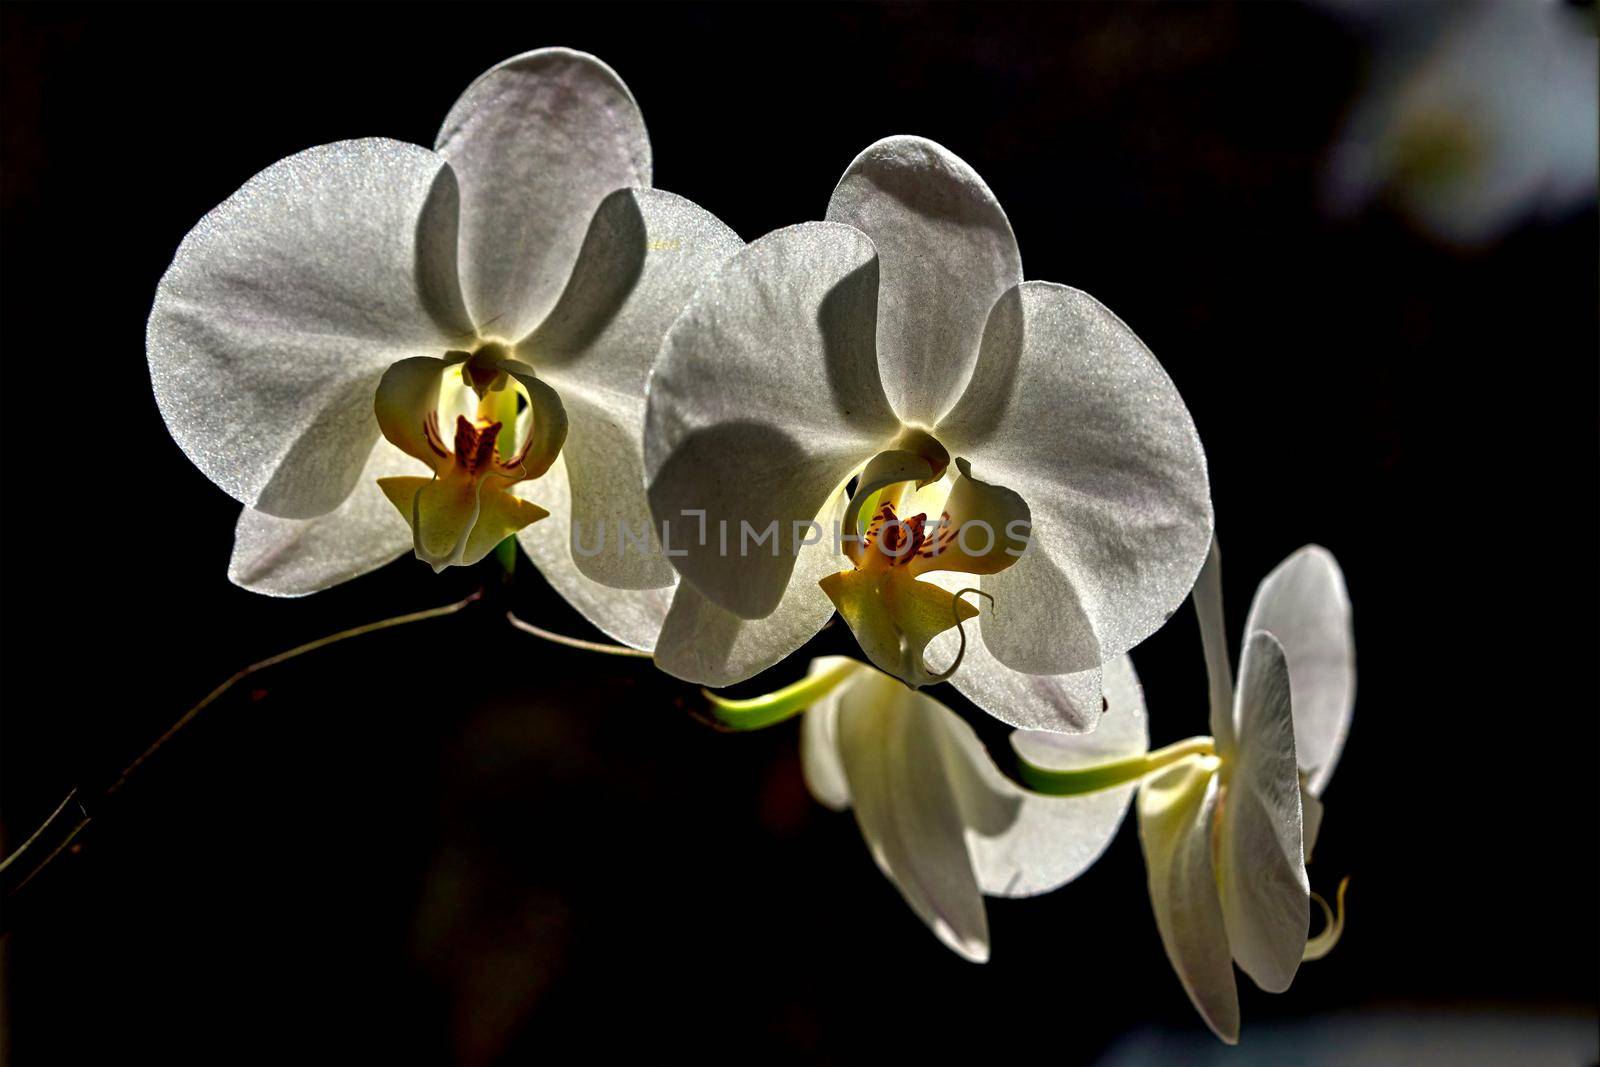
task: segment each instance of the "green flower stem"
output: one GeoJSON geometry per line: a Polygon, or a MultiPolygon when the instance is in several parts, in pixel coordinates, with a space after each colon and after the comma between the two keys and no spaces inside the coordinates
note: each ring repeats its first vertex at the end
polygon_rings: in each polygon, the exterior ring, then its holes
{"type": "Polygon", "coordinates": [[[706,690],[702,690],[711,705],[711,715],[718,725],[730,730],[743,731],[759,729],[780,723],[804,710],[829,693],[862,667],[858,662],[847,660],[827,670],[807,677],[771,693],[743,700],[728,699],[706,690]]]}
{"type": "Polygon", "coordinates": [[[1066,770],[1053,770],[1037,766],[1019,757],[1019,771],[1022,782],[1035,792],[1056,796],[1082,795],[1138,781],[1150,774],[1190,756],[1214,754],[1214,740],[1208,736],[1190,738],[1158,750],[1101,764],[1066,770]]]}
{"type": "Polygon", "coordinates": [[[517,555],[517,543],[514,535],[506,538],[495,547],[494,555],[509,580],[510,575],[514,572],[517,555]]]}

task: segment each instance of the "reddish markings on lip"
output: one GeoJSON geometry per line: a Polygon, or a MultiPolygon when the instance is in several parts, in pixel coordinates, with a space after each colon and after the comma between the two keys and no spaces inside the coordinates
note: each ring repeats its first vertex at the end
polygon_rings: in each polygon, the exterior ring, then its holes
{"type": "Polygon", "coordinates": [[[423,421],[424,437],[430,449],[442,459],[453,459],[466,473],[475,475],[493,469],[516,479],[521,476],[523,465],[533,442],[532,433],[513,457],[502,462],[496,451],[496,442],[504,424],[496,422],[480,426],[460,414],[457,419],[453,452],[445,446],[439,429],[437,411],[429,411],[423,421]]]}
{"type": "Polygon", "coordinates": [[[423,421],[423,429],[424,439],[432,451],[442,458],[448,458],[450,454],[443,442],[439,429],[437,411],[430,410],[426,415],[423,421]]]}
{"type": "Polygon", "coordinates": [[[904,520],[899,519],[892,505],[883,502],[864,535],[865,547],[877,546],[892,564],[904,564],[915,558],[931,558],[947,550],[958,534],[950,527],[950,515],[943,511],[937,536],[930,540],[925,530],[926,514],[918,514],[904,520]]]}
{"type": "Polygon", "coordinates": [[[487,468],[494,462],[496,440],[503,424],[496,421],[480,428],[464,416],[458,415],[455,437],[455,450],[457,461],[465,467],[468,473],[475,474],[487,468]]]}

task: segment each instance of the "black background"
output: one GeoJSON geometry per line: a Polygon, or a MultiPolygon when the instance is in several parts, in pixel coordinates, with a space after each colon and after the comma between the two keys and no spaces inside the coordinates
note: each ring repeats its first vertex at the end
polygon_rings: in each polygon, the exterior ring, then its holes
{"type": "MultiPolygon", "coordinates": [[[[257,598],[225,580],[235,505],[190,465],[167,435],[151,396],[142,335],[154,285],[188,227],[259,169],[307,145],[371,134],[428,144],[455,95],[495,60],[544,44],[586,48],[616,67],[639,100],[655,146],[655,184],[704,204],[747,238],[822,213],[836,177],[862,147],[889,133],[922,133],[951,147],[987,178],[1018,233],[1028,276],[1084,287],[1121,315],[1160,356],[1189,404],[1209,452],[1233,628],[1261,575],[1302,542],[1325,543],[1344,564],[1355,606],[1360,675],[1355,728],[1330,791],[1312,886],[1353,874],[1345,942],[1274,998],[1241,981],[1245,1030],[1364,1009],[1477,1013],[1594,1009],[1596,923],[1596,214],[1528,226],[1477,252],[1445,248],[1382,207],[1334,222],[1318,206],[1319,167],[1372,62],[1363,37],[1315,8],[1284,6],[595,7],[4,9],[3,399],[4,835],[14,846],[73,784],[103,782],[223,676],[247,662],[332,630],[463,596],[481,575],[433,575],[413,559],[301,602],[257,598]]],[[[693,720],[696,692],[637,662],[557,650],[474,612],[332,649],[260,676],[216,705],[105,809],[69,854],[6,908],[6,1035],[14,1060],[1086,1060],[1138,1026],[1200,1030],[1154,933],[1133,825],[1079,882],[1037,901],[990,901],[994,961],[976,968],[937,944],[873,867],[852,820],[815,806],[800,781],[795,724],[750,736],[720,736],[693,720]]],[[[1196,628],[1187,609],[1137,652],[1158,744],[1204,730],[1204,691],[1196,628]]],[[[523,561],[514,598],[524,616],[575,634],[590,632],[523,561]]],[[[773,688],[800,670],[798,658],[746,688],[773,688]]]]}

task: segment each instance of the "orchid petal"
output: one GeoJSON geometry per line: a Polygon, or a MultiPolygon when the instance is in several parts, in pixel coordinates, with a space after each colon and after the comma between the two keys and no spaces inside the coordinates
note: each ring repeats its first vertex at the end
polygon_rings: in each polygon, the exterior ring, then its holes
{"type": "Polygon", "coordinates": [[[996,599],[994,614],[982,622],[983,639],[1002,662],[1031,674],[1080,671],[1127,650],[1157,629],[1189,593],[1211,542],[1212,516],[1205,460],[1192,420],[1166,373],[1128,328],[1088,295],[1061,285],[1028,281],[1002,295],[990,316],[971,387],[936,432],[952,453],[968,457],[981,477],[1019,492],[1033,513],[1030,550],[1016,565],[981,582],[996,599]]]}
{"type": "Polygon", "coordinates": [[[1210,727],[1218,754],[1225,758],[1231,754],[1235,742],[1233,725],[1234,683],[1229,655],[1222,597],[1220,549],[1214,536],[1211,547],[1192,592],[1192,598],[1200,629],[1208,679],[1210,727]]]}
{"type": "MultiPolygon", "coordinates": [[[[1099,666],[1080,672],[1056,675],[1031,675],[1014,670],[997,660],[981,640],[973,640],[970,625],[964,656],[949,681],[961,694],[992,716],[1020,730],[1054,731],[1071,734],[1093,732],[1102,715],[1102,671],[1099,666]]],[[[960,648],[959,634],[952,629],[933,639],[923,657],[935,668],[953,663],[960,648]]],[[[937,584],[953,593],[971,586],[971,578],[957,572],[933,572],[920,580],[937,584]]],[[[980,617],[993,607],[985,603],[980,606],[980,617]]]]}
{"type": "Polygon", "coordinates": [[[286,597],[307,595],[368,573],[411,551],[412,532],[379,487],[375,479],[416,471],[416,462],[381,438],[375,445],[355,489],[337,508],[325,515],[305,520],[283,519],[247,508],[239,516],[228,574],[234,584],[261,594],[286,597]]]}
{"type": "Polygon", "coordinates": [[[988,311],[1000,294],[1022,280],[1022,266],[1013,231],[996,198],[976,172],[946,148],[920,137],[896,136],[872,144],[852,162],[833,193],[826,216],[829,221],[852,224],[870,236],[880,255],[882,273],[876,334],[880,370],[890,403],[903,421],[930,426],[951,406],[971,375],[988,311]]]}
{"type": "Polygon", "coordinates": [[[1229,942],[1213,864],[1212,831],[1220,797],[1215,758],[1195,756],[1182,761],[1143,781],[1138,792],[1139,831],[1146,862],[1150,895],[1158,931],[1171,964],[1198,1012],[1218,1037],[1228,1044],[1237,1044],[1239,1033],[1239,1007],[1229,942]]]}
{"type": "Polygon", "coordinates": [[[928,458],[914,452],[898,449],[884,450],[871,458],[856,480],[856,487],[846,507],[844,515],[845,531],[858,537],[863,529],[875,517],[864,509],[869,500],[886,488],[900,483],[913,482],[921,488],[937,476],[928,458]]]}
{"type": "Polygon", "coordinates": [[[1217,839],[1220,894],[1230,947],[1238,964],[1264,991],[1280,992],[1288,988],[1301,961],[1309,930],[1309,884],[1305,868],[1299,773],[1296,761],[1288,666],[1281,646],[1269,633],[1258,631],[1250,634],[1242,652],[1235,715],[1237,743],[1232,759],[1224,763],[1225,793],[1217,839]]]}
{"type": "MultiPolygon", "coordinates": [[[[453,439],[455,421],[443,409],[441,394],[448,381],[457,384],[457,393],[464,391],[457,368],[468,356],[459,350],[446,357],[422,356],[399,360],[384,371],[374,390],[373,408],[377,423],[385,439],[406,454],[426,464],[431,471],[447,470],[452,461],[440,445],[453,439]]],[[[470,419],[471,413],[457,411],[470,419]]]]}
{"type": "MultiPolygon", "coordinates": [[[[968,829],[968,841],[981,889],[988,895],[1018,897],[1047,892],[1076,878],[1096,861],[1113,839],[1124,818],[1136,788],[1135,784],[1076,797],[1045,797],[1026,791],[1001,773],[967,722],[946,710],[946,729],[966,758],[955,777],[968,829]]],[[[1094,762],[1140,754],[1148,748],[1146,714],[1140,685],[1126,656],[1105,667],[1107,710],[1094,734],[1066,735],[1019,731],[1011,740],[1022,750],[1037,754],[1043,751],[1049,760],[1094,762]]]]}
{"type": "MultiPolygon", "coordinates": [[[[851,565],[837,550],[833,540],[845,501],[842,491],[816,521],[824,532],[818,542],[801,546],[789,583],[776,610],[762,619],[747,620],[715,605],[686,582],[679,583],[656,647],[656,666],[674,676],[712,687],[734,685],[776,664],[816,635],[834,615],[834,606],[820,586],[821,580],[851,565]]],[[[672,534],[673,552],[679,535],[672,534]]]]}
{"type": "Polygon", "coordinates": [[[1260,583],[1247,620],[1246,633],[1262,629],[1272,633],[1282,646],[1288,662],[1293,708],[1296,752],[1312,795],[1320,795],[1331,777],[1350,727],[1355,689],[1355,657],[1350,603],[1342,573],[1331,552],[1310,544],[1293,553],[1260,583]]]}
{"type": "Polygon", "coordinates": [[[556,303],[577,256],[592,214],[605,196],[619,188],[651,184],[651,148],[636,102],[617,74],[593,56],[563,48],[545,48],[507,59],[480,76],[459,98],[444,121],[435,143],[439,153],[450,160],[461,180],[461,269],[465,301],[481,331],[514,340],[525,337],[556,303]]]}
{"type": "Polygon", "coordinates": [[[974,477],[966,460],[956,458],[958,472],[942,511],[939,528],[929,539],[937,542],[928,555],[920,555],[907,563],[908,572],[918,575],[934,571],[949,571],[971,574],[989,575],[1012,566],[1024,553],[1027,547],[1030,516],[1028,505],[1017,493],[1003,486],[988,484],[974,477]]]}
{"type": "Polygon", "coordinates": [[[849,226],[809,222],[766,235],[734,255],[696,294],[666,337],[648,387],[645,451],[651,508],[656,520],[682,530],[703,516],[707,536],[691,538],[674,564],[687,582],[712,602],[745,618],[763,618],[777,607],[795,567],[793,530],[813,519],[838,488],[899,429],[878,383],[872,336],[877,294],[877,260],[869,239],[849,226]],[[743,537],[747,528],[754,539],[771,531],[776,540],[765,546],[743,537]],[[730,457],[738,460],[738,473],[728,472],[730,457]]]}
{"type": "MultiPolygon", "coordinates": [[[[1030,675],[1014,670],[997,660],[968,625],[964,654],[959,633],[952,628],[937,636],[924,651],[924,660],[932,667],[948,671],[959,653],[962,657],[958,667],[947,679],[963,696],[995,718],[1018,729],[1080,733],[1094,730],[1102,712],[1102,672],[1100,666],[1081,672],[1058,675],[1030,675]]],[[[921,578],[953,593],[971,588],[971,578],[957,572],[934,572],[921,578]]],[[[980,618],[991,605],[968,592],[980,609],[980,618]]]]}
{"type": "Polygon", "coordinates": [[[284,159],[258,174],[199,222],[185,238],[159,285],[146,331],[147,351],[156,398],[169,429],[184,452],[219,487],[256,510],[287,518],[310,518],[333,511],[356,486],[378,433],[371,409],[373,390],[385,367],[407,355],[438,355],[451,346],[452,323],[435,321],[422,298],[454,267],[436,262],[456,221],[447,210],[428,209],[446,164],[426,149],[378,138],[323,145],[284,159]]]}
{"type": "Polygon", "coordinates": [[[964,813],[948,773],[943,716],[951,714],[936,703],[878,672],[866,672],[840,695],[837,717],[837,742],[855,816],[874,859],[911,907],[946,945],[970,961],[985,962],[989,955],[987,922],[981,893],[967,847],[964,813]]]}
{"type": "Polygon", "coordinates": [[[570,422],[564,452],[572,488],[572,536],[583,541],[573,560],[588,578],[618,588],[650,588],[672,585],[676,574],[661,552],[644,487],[643,434],[646,381],[663,337],[696,288],[743,245],[735,233],[709,213],[679,196],[652,189],[625,189],[607,196],[595,213],[565,292],[540,327],[518,346],[518,354],[559,391],[570,422]]]}
{"type": "MultiPolygon", "coordinates": [[[[1057,675],[1030,675],[1011,669],[996,659],[981,640],[969,640],[964,660],[949,681],[965,697],[997,719],[1019,729],[1051,731],[1079,734],[1097,730],[1102,710],[1102,668],[1057,675]]],[[[953,659],[955,648],[941,648],[942,638],[931,646],[929,659],[936,665],[953,659]]]]}
{"type": "Polygon", "coordinates": [[[1313,851],[1323,817],[1324,808],[1319,798],[1308,790],[1302,779],[1301,798],[1303,838],[1303,853],[1304,861],[1308,866],[1312,860],[1313,851]]]}
{"type": "Polygon", "coordinates": [[[561,395],[548,384],[538,378],[532,368],[516,360],[504,360],[497,367],[522,386],[529,406],[518,423],[519,449],[522,459],[516,474],[517,480],[536,479],[543,476],[561,452],[568,435],[568,418],[561,395]]]}
{"type": "MultiPolygon", "coordinates": [[[[808,709],[802,717],[801,738],[801,754],[803,775],[809,791],[818,802],[834,811],[845,811],[850,805],[849,785],[839,750],[837,719],[841,697],[858,679],[853,677],[830,691],[808,709]]],[[[822,657],[812,661],[808,669],[808,676],[817,676],[852,661],[845,657],[822,657]]],[[[864,665],[859,665],[862,675],[871,670],[864,665]]]]}
{"type": "MultiPolygon", "coordinates": [[[[1096,696],[1096,723],[1090,731],[1067,732],[1045,729],[1019,729],[1011,735],[1012,746],[1021,758],[1039,767],[1052,770],[1072,770],[1143,754],[1149,748],[1147,718],[1142,687],[1130,659],[1125,655],[1106,663],[1101,671],[1094,672],[1102,681],[1096,696]]],[[[1046,692],[1054,686],[1048,676],[1022,676],[1034,679],[1034,691],[1046,692]]]]}
{"type": "Polygon", "coordinates": [[[523,528],[517,535],[519,544],[553,588],[577,611],[611,639],[633,648],[648,650],[653,649],[673,601],[673,587],[638,590],[624,590],[608,587],[585,576],[574,561],[571,536],[570,487],[564,455],[558,458],[539,480],[518,482],[511,490],[520,497],[537,503],[550,513],[548,518],[523,528]]]}

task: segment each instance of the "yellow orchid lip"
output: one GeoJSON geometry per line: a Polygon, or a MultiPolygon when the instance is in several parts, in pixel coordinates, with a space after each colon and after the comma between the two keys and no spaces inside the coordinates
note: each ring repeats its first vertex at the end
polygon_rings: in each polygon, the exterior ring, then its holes
{"type": "Polygon", "coordinates": [[[1013,565],[1025,549],[1030,512],[1020,496],[1008,489],[977,480],[964,460],[955,459],[955,471],[947,474],[948,453],[930,436],[903,443],[874,457],[863,470],[846,517],[852,525],[869,506],[873,515],[862,535],[845,539],[843,549],[853,567],[822,579],[820,585],[853,632],[863,651],[876,666],[915,687],[946,680],[964,657],[966,633],[954,662],[942,672],[929,669],[923,654],[936,636],[977,616],[979,609],[961,598],[966,591],[989,595],[974,587],[955,592],[920,576],[938,571],[990,575],[1013,565]],[[944,494],[937,523],[930,523],[927,517],[941,490],[944,494]],[[898,512],[908,501],[924,509],[903,519],[898,512]]]}
{"type": "Polygon", "coordinates": [[[412,527],[415,554],[438,571],[453,565],[471,565],[486,556],[498,543],[549,513],[509,492],[515,483],[540,476],[553,462],[566,438],[566,416],[558,395],[526,366],[511,359],[505,345],[486,341],[476,352],[452,351],[444,357],[415,357],[391,365],[378,386],[374,408],[382,433],[395,446],[426,464],[434,475],[382,478],[377,484],[412,527]],[[441,425],[441,410],[456,417],[448,441],[441,425]]]}

